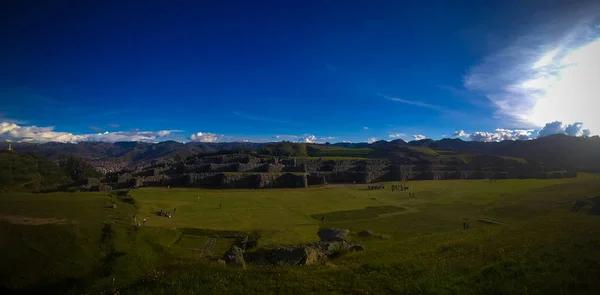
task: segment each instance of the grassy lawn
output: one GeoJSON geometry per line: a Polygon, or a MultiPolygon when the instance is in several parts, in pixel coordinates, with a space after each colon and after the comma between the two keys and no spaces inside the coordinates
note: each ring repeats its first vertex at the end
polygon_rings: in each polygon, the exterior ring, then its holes
{"type": "MultiPolygon", "coordinates": [[[[0,289],[43,291],[56,294],[99,293],[114,288],[122,294],[180,294],[267,293],[305,294],[312,293],[351,294],[594,294],[600,292],[600,218],[586,212],[595,204],[591,198],[600,195],[600,183],[595,175],[581,174],[578,178],[549,180],[511,180],[417,181],[407,183],[417,198],[408,198],[408,192],[392,192],[388,183],[385,190],[369,191],[365,185],[327,186],[299,189],[221,190],[170,188],[145,188],[132,191],[134,205],[106,193],[56,193],[48,194],[0,193],[0,236],[0,252],[3,263],[0,267],[0,289]],[[322,215],[326,217],[325,226],[351,229],[351,238],[365,246],[366,251],[348,254],[321,266],[291,268],[250,266],[245,270],[218,267],[208,260],[200,258],[200,250],[211,235],[261,230],[260,246],[290,245],[316,241],[322,215]],[[356,232],[370,230],[390,238],[359,237],[356,232]],[[135,229],[133,214],[139,219],[148,218],[147,227],[135,229]],[[572,210],[573,201],[587,201],[586,205],[578,213],[572,210]],[[178,209],[172,218],[156,216],[158,210],[172,211],[178,209]],[[463,222],[469,222],[470,230],[463,230],[463,222]],[[113,199],[118,206],[114,210],[110,205],[113,199]]],[[[209,256],[216,258],[221,256],[231,241],[221,238],[209,256]]]]}

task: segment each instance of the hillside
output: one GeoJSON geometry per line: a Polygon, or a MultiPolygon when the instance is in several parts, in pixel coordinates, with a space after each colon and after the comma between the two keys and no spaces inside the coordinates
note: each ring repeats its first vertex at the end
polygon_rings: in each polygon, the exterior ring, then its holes
{"type": "Polygon", "coordinates": [[[57,164],[50,161],[39,154],[31,153],[20,153],[5,151],[0,151],[0,191],[32,191],[56,188],[57,185],[65,183],[67,178],[65,174],[57,164]]]}
{"type": "MultiPolygon", "coordinates": [[[[164,160],[180,159],[200,155],[233,154],[231,153],[273,156],[304,156],[332,158],[372,158],[396,160],[404,160],[410,162],[424,160],[432,162],[468,162],[475,157],[483,155],[491,155],[543,166],[545,170],[571,170],[591,172],[600,172],[600,137],[583,138],[560,135],[554,135],[538,139],[527,141],[478,142],[455,139],[444,139],[436,141],[429,139],[407,142],[402,140],[386,141],[378,141],[370,144],[364,143],[306,144],[307,153],[297,153],[289,146],[287,152],[278,147],[278,143],[245,143],[241,142],[223,143],[182,143],[171,141],[157,143],[127,142],[108,143],[104,142],[56,143],[35,144],[31,143],[13,143],[13,148],[20,152],[36,152],[52,160],[57,160],[64,155],[72,155],[86,159],[98,168],[106,172],[115,172],[126,168],[132,169],[164,160]]],[[[0,143],[0,150],[6,149],[8,143],[0,143]]]]}

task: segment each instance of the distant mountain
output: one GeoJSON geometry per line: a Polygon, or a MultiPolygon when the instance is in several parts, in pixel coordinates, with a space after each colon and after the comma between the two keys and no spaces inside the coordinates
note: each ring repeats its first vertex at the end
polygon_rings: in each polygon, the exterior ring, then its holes
{"type": "MultiPolygon", "coordinates": [[[[414,147],[427,148],[435,151],[439,151],[459,153],[471,153],[511,157],[521,158],[532,161],[538,162],[545,166],[546,170],[571,170],[595,172],[600,172],[600,137],[583,138],[557,134],[537,139],[525,141],[480,142],[466,141],[458,139],[444,139],[436,141],[429,139],[408,142],[408,146],[414,147]]],[[[395,145],[391,141],[386,144],[377,143],[379,149],[395,145]]]]}
{"type": "MultiPolygon", "coordinates": [[[[360,155],[371,158],[405,159],[412,162],[421,160],[432,161],[464,161],[480,155],[492,155],[502,157],[510,157],[543,165],[546,170],[570,170],[600,172],[600,137],[583,138],[560,135],[554,135],[527,141],[477,142],[452,139],[433,140],[429,139],[407,142],[400,139],[392,141],[378,141],[370,144],[360,143],[308,144],[313,147],[312,151],[320,151],[320,154],[332,156],[360,155]],[[356,152],[348,151],[357,148],[356,152]]],[[[267,143],[249,143],[243,142],[221,143],[182,143],[171,141],[156,143],[130,142],[108,143],[104,142],[52,143],[37,144],[31,143],[12,143],[13,149],[18,152],[34,152],[56,162],[62,155],[74,155],[95,162],[95,166],[101,167],[107,163],[120,163],[116,169],[149,163],[153,161],[187,157],[226,151],[243,153],[264,147],[267,143]]],[[[7,143],[0,143],[0,150],[7,149],[7,143]]]]}
{"type": "MultiPolygon", "coordinates": [[[[85,158],[100,159],[119,159],[127,161],[142,161],[163,158],[173,157],[177,155],[184,157],[200,153],[206,153],[232,149],[239,147],[244,147],[254,149],[265,145],[262,143],[247,143],[243,142],[223,143],[183,143],[172,141],[166,141],[157,143],[133,142],[116,142],[114,143],[102,142],[59,143],[55,142],[36,144],[38,143],[22,143],[16,142],[12,143],[12,147],[15,151],[22,152],[35,152],[43,155],[51,160],[57,160],[60,156],[70,154],[85,158]]],[[[7,143],[0,143],[0,150],[6,150],[8,145],[7,143]]]]}

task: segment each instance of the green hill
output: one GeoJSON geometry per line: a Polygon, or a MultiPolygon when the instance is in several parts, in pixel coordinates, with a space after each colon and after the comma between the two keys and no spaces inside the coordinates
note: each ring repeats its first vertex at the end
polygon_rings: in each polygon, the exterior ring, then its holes
{"type": "Polygon", "coordinates": [[[13,191],[34,191],[57,188],[55,186],[65,183],[67,178],[58,165],[50,161],[41,155],[34,153],[20,153],[5,151],[0,152],[0,191],[4,191],[8,190],[13,191]]]}

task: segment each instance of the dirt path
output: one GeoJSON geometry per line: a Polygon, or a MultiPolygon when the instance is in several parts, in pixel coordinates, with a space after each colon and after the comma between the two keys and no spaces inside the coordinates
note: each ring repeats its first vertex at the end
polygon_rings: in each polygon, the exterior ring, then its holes
{"type": "Polygon", "coordinates": [[[27,216],[4,215],[0,215],[0,220],[3,220],[13,224],[26,225],[34,225],[57,224],[67,224],[72,223],[66,219],[44,218],[31,217],[27,216]]]}

